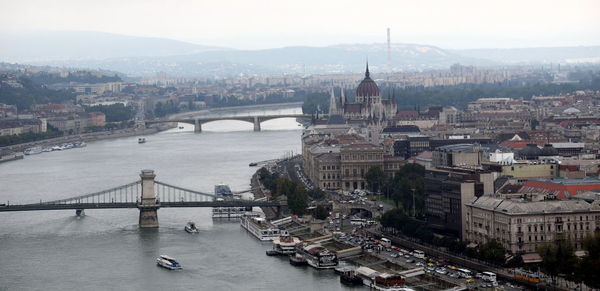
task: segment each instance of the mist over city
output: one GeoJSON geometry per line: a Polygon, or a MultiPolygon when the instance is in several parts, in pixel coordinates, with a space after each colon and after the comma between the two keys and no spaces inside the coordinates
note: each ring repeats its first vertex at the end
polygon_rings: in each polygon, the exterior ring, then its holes
{"type": "Polygon", "coordinates": [[[600,232],[600,22],[598,1],[432,1],[348,1],[182,0],[80,1],[0,0],[0,259],[0,290],[191,290],[557,290],[599,290],[600,232]]]}

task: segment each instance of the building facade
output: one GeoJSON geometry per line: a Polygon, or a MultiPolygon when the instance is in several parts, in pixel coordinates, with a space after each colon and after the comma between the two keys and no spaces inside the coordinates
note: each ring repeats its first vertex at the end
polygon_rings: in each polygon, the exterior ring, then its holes
{"type": "Polygon", "coordinates": [[[463,240],[482,244],[492,239],[496,240],[513,253],[534,253],[541,246],[547,244],[553,244],[558,240],[567,239],[572,243],[576,250],[581,250],[583,246],[583,241],[585,237],[600,231],[600,201],[589,203],[582,200],[551,200],[531,202],[496,198],[488,196],[482,196],[465,205],[465,223],[463,240]]]}

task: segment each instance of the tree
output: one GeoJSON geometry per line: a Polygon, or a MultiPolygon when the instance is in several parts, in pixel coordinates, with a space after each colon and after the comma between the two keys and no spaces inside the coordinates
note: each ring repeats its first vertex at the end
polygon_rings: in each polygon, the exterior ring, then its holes
{"type": "Polygon", "coordinates": [[[326,208],[321,205],[318,205],[315,209],[314,213],[314,217],[317,219],[323,220],[327,218],[329,215],[329,214],[326,208]]]}
{"type": "Polygon", "coordinates": [[[588,286],[596,289],[600,288],[600,276],[598,276],[597,271],[600,267],[600,234],[598,232],[593,236],[589,236],[585,238],[584,243],[584,248],[587,252],[587,256],[586,256],[581,260],[579,269],[580,271],[582,281],[588,286]]]}
{"type": "Polygon", "coordinates": [[[374,167],[369,168],[365,176],[365,181],[366,179],[368,189],[373,192],[379,192],[380,188],[384,183],[386,179],[385,173],[383,172],[382,168],[378,166],[374,166],[374,167]]]}
{"type": "Polygon", "coordinates": [[[573,277],[574,275],[574,269],[578,262],[574,254],[574,248],[568,239],[562,238],[558,238],[554,244],[549,244],[542,246],[538,249],[538,252],[542,258],[542,270],[551,277],[553,281],[560,274],[564,274],[573,277]]]}
{"type": "Polygon", "coordinates": [[[85,112],[101,112],[105,114],[107,122],[118,122],[131,120],[135,116],[135,112],[132,107],[126,106],[122,103],[115,103],[117,104],[106,105],[84,106],[85,112]]]}
{"type": "Polygon", "coordinates": [[[308,205],[308,199],[304,188],[300,185],[294,183],[295,185],[291,193],[287,194],[288,200],[288,206],[292,213],[298,215],[303,215],[305,212],[308,205]]]}
{"type": "Polygon", "coordinates": [[[498,265],[504,264],[506,251],[504,247],[497,240],[493,239],[479,246],[479,253],[481,257],[485,260],[492,262],[498,265]]]}

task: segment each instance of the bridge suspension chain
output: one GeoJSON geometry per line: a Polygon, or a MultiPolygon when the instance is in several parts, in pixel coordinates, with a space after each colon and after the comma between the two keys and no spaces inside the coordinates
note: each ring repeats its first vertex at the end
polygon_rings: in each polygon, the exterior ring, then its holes
{"type": "Polygon", "coordinates": [[[179,202],[202,201],[213,201],[216,195],[207,193],[196,191],[180,187],[157,181],[155,181],[155,192],[159,201],[162,202],[179,202]]]}
{"type": "Polygon", "coordinates": [[[39,204],[56,204],[89,203],[110,203],[121,202],[119,203],[135,202],[140,193],[140,187],[141,181],[136,181],[131,183],[105,190],[69,198],[42,202],[39,204]]]}

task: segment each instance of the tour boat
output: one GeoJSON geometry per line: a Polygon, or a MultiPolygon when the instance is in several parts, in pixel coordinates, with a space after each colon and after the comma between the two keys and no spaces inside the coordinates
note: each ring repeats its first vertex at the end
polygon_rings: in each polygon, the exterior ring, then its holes
{"type": "Polygon", "coordinates": [[[198,233],[198,230],[196,226],[195,227],[195,223],[190,221],[191,222],[188,222],[184,228],[186,232],[191,233],[198,233]]]}
{"type": "Polygon", "coordinates": [[[309,265],[315,268],[320,269],[327,269],[334,268],[338,265],[338,261],[337,254],[325,248],[318,244],[310,244],[308,245],[298,245],[296,248],[296,252],[304,257],[309,265]]]}
{"type": "Polygon", "coordinates": [[[161,256],[157,258],[157,265],[161,267],[166,268],[170,270],[175,270],[182,269],[181,265],[173,258],[170,257],[165,255],[161,255],[161,256]]]}
{"type": "Polygon", "coordinates": [[[275,239],[279,237],[283,234],[287,234],[287,231],[283,231],[278,228],[267,221],[264,217],[260,217],[260,214],[253,212],[248,212],[241,216],[240,222],[242,227],[262,241],[267,241],[275,239]]]}
{"type": "Polygon", "coordinates": [[[146,139],[144,138],[138,138],[138,143],[141,144],[146,142],[146,139]]]}
{"type": "Polygon", "coordinates": [[[184,127],[182,126],[177,127],[180,129],[184,129],[184,127]]]}
{"type": "Polygon", "coordinates": [[[270,256],[277,255],[285,255],[285,256],[294,254],[296,252],[295,247],[297,244],[301,243],[300,239],[296,237],[292,237],[288,235],[283,235],[279,237],[274,239],[273,240],[273,245],[271,250],[266,250],[266,254],[270,256]]]}
{"type": "Polygon", "coordinates": [[[369,287],[374,290],[391,291],[400,291],[413,290],[405,287],[405,279],[401,274],[385,273],[379,272],[367,267],[360,267],[355,271],[356,275],[362,279],[364,285],[369,287]]]}
{"type": "Polygon", "coordinates": [[[344,268],[344,269],[340,271],[340,282],[345,285],[352,286],[356,286],[361,285],[363,284],[363,280],[357,275],[355,270],[350,268],[344,268]]]}
{"type": "Polygon", "coordinates": [[[24,154],[27,155],[31,155],[38,154],[42,153],[43,149],[41,148],[43,147],[37,146],[36,147],[28,148],[24,151],[24,154]]]}
{"type": "Polygon", "coordinates": [[[289,256],[289,261],[291,265],[298,266],[302,266],[307,265],[307,262],[305,258],[301,255],[297,253],[294,255],[289,256]]]}

